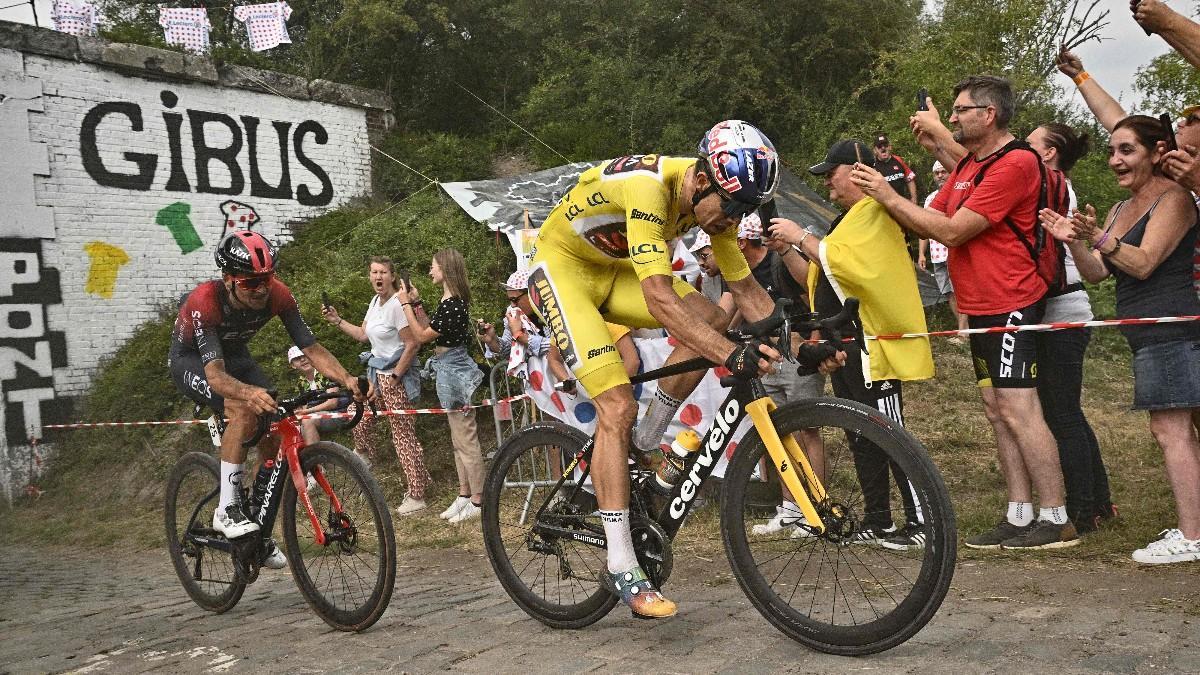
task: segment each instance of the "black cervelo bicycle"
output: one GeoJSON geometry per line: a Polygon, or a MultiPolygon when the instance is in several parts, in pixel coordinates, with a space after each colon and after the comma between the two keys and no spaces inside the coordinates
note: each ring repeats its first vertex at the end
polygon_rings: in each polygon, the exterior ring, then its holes
{"type": "MultiPolygon", "coordinates": [[[[219,462],[213,455],[194,451],[183,456],[171,472],[166,491],[165,522],[168,546],[174,568],[188,595],[202,608],[221,614],[237,604],[247,586],[258,578],[278,511],[282,508],[282,542],[294,580],[313,611],[329,625],[342,631],[362,631],[374,624],[384,613],[392,595],[396,573],[395,540],[391,517],[381,489],[363,461],[340,444],[323,441],[306,446],[293,413],[298,408],[339,396],[338,392],[310,391],[291,399],[277,401],[277,413],[261,417],[257,434],[243,444],[250,448],[268,432],[280,438],[280,449],[262,494],[251,494],[248,502],[259,531],[230,541],[211,527],[211,517],[219,495],[219,462]]],[[[209,422],[214,444],[219,447],[221,430],[214,416],[209,422]]],[[[358,405],[350,427],[360,421],[364,406],[358,405]]]]}
{"type": "MultiPolygon", "coordinates": [[[[670,494],[664,497],[651,488],[655,473],[644,460],[631,463],[631,526],[638,562],[661,589],[673,572],[672,542],[742,419],[748,414],[753,423],[732,455],[720,488],[720,531],[730,566],[743,592],[770,623],[792,638],[816,650],[841,655],[863,655],[886,650],[908,640],[932,618],[948,591],[957,557],[955,517],[945,485],[921,443],[896,423],[868,406],[838,398],[803,399],[777,408],[758,378],[740,379],[726,376],[721,383],[732,388],[670,494]],[[890,506],[882,513],[865,513],[863,484],[870,482],[879,490],[879,476],[862,476],[851,443],[861,450],[865,438],[907,475],[907,486],[883,476],[890,506]],[[879,545],[878,539],[857,543],[867,521],[907,524],[901,490],[911,490],[925,546],[896,550],[879,545]],[[802,513],[771,534],[755,534],[754,523],[763,523],[780,502],[780,483],[787,488],[802,513]],[[822,442],[802,449],[798,439],[815,437],[808,430],[816,429],[822,442]]],[[[582,628],[604,617],[619,600],[599,579],[606,565],[606,541],[588,476],[594,440],[575,428],[553,421],[534,424],[515,434],[496,451],[484,488],[483,532],[489,560],[506,593],[529,615],[554,628],[582,628]]],[[[855,299],[849,299],[840,315],[824,321],[809,313],[789,313],[787,301],[779,301],[771,317],[728,334],[737,344],[752,344],[798,332],[805,339],[816,329],[829,344],[840,342],[847,326],[862,340],[855,299]]],[[[712,367],[708,360],[694,359],[636,376],[634,383],[712,367]]]]}

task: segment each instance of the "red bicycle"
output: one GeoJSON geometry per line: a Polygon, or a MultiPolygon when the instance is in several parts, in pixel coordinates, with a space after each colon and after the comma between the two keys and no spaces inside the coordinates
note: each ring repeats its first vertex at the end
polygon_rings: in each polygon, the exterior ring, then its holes
{"type": "MultiPolygon", "coordinates": [[[[293,411],[301,407],[339,396],[336,392],[312,391],[278,403],[277,413],[260,418],[258,433],[244,444],[252,447],[268,432],[281,440],[277,459],[264,462],[270,473],[260,494],[250,494],[251,513],[261,530],[230,541],[211,527],[211,514],[219,495],[219,462],[213,455],[194,451],[183,456],[171,472],[166,491],[165,525],[171,560],[186,592],[200,607],[220,614],[236,606],[248,584],[255,582],[269,550],[267,545],[277,514],[282,507],[282,542],[296,585],[316,614],[332,627],[346,631],[362,631],[374,624],[384,613],[392,595],[396,570],[394,529],[382,491],[364,462],[349,449],[333,442],[304,443],[293,411]]],[[[209,419],[215,445],[220,443],[220,429],[213,417],[209,419]]],[[[358,406],[350,427],[361,419],[363,406],[358,406]]]]}

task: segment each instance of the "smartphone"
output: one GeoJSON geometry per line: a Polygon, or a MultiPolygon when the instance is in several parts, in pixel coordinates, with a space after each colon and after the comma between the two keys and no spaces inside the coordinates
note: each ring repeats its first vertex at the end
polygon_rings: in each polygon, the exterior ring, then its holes
{"type": "Polygon", "coordinates": [[[1178,149],[1172,118],[1169,113],[1163,113],[1158,117],[1163,130],[1167,137],[1167,150],[1172,151],[1178,149]]]}
{"type": "Polygon", "coordinates": [[[766,202],[759,207],[758,212],[765,237],[770,238],[774,236],[771,230],[772,225],[771,222],[772,219],[778,217],[778,213],[775,200],[771,199],[766,202]]]}
{"type": "Polygon", "coordinates": [[[922,87],[917,91],[917,111],[924,111],[928,110],[927,102],[928,96],[928,92],[926,88],[922,87]]]}
{"type": "Polygon", "coordinates": [[[400,276],[404,283],[405,288],[411,288],[412,286],[408,270],[404,269],[400,272],[400,276]]]}
{"type": "Polygon", "coordinates": [[[329,309],[331,307],[331,303],[330,298],[327,292],[322,291],[321,296],[322,304],[325,309],[329,309]]]}

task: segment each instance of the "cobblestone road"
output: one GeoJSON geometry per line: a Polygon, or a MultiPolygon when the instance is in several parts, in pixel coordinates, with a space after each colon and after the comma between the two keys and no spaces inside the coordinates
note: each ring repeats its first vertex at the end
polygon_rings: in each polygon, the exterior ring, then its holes
{"type": "Polygon", "coordinates": [[[683,611],[678,618],[660,623],[637,622],[618,609],[590,629],[570,632],[549,630],[518,611],[493,579],[481,555],[455,550],[424,550],[403,554],[390,610],[372,630],[360,635],[332,632],[308,609],[287,572],[265,572],[233,611],[217,617],[193,605],[177,583],[165,554],[104,552],[91,556],[57,550],[6,546],[0,550],[0,672],[299,672],[334,671],[571,673],[576,672],[956,672],[1163,672],[1200,670],[1200,601],[1195,570],[1047,569],[999,561],[962,563],[943,609],[920,635],[888,653],[858,660],[816,654],[783,637],[758,616],[731,579],[724,561],[681,561],[669,588],[683,611]]]}

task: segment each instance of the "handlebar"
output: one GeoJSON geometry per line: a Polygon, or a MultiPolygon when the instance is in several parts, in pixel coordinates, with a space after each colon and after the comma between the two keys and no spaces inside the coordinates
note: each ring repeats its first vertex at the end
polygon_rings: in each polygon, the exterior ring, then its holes
{"type": "MultiPolygon", "coordinates": [[[[846,341],[857,342],[860,348],[866,344],[859,316],[859,300],[850,296],[844,301],[842,310],[836,316],[820,319],[816,313],[802,311],[792,312],[793,301],[785,298],[777,300],[771,315],[758,321],[746,324],[735,330],[727,331],[726,336],[735,343],[751,345],[756,350],[758,344],[774,339],[778,345],[783,345],[783,357],[790,362],[796,362],[789,347],[791,333],[801,333],[806,340],[812,331],[817,331],[825,342],[818,344],[803,343],[800,348],[800,365],[797,371],[803,375],[815,373],[819,364],[836,353],[846,341]],[[846,340],[847,332],[851,339],[846,340]]],[[[736,383],[739,379],[732,375],[721,378],[721,385],[728,387],[736,383]]]]}
{"type": "MultiPolygon", "coordinates": [[[[253,437],[243,442],[242,446],[248,448],[256,445],[269,430],[271,424],[294,414],[295,410],[308,405],[338,398],[347,392],[341,390],[333,392],[316,390],[304,392],[295,397],[276,401],[276,412],[259,416],[257,430],[253,437]]],[[[356,405],[354,414],[347,428],[351,428],[358,424],[362,417],[367,406],[361,405],[356,405]]],[[[365,393],[369,387],[369,383],[366,377],[359,376],[358,381],[359,389],[365,393]]],[[[278,390],[269,390],[269,394],[273,399],[277,398],[278,390]]],[[[377,414],[374,405],[368,401],[372,414],[377,414]]]]}

